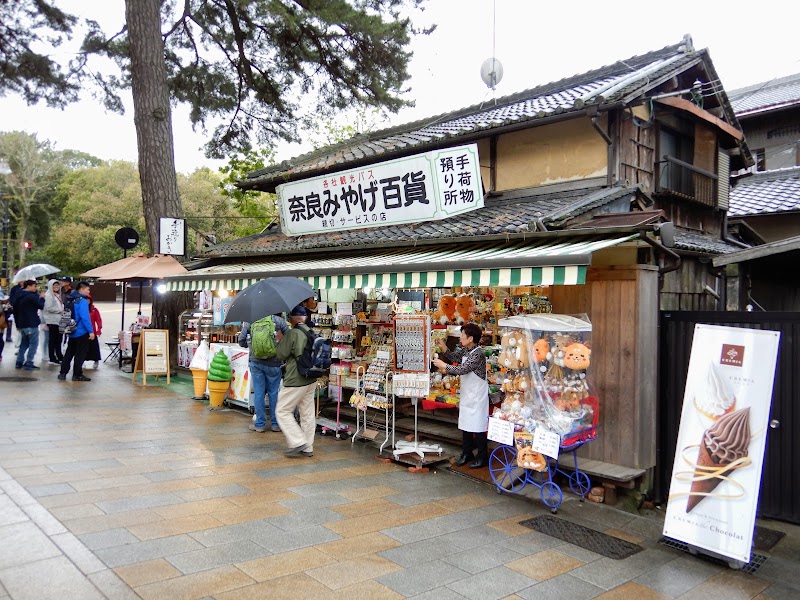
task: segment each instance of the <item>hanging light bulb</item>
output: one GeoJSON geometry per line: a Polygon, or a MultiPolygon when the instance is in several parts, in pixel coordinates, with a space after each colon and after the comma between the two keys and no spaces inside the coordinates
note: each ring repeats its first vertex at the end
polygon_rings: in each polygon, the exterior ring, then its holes
{"type": "Polygon", "coordinates": [[[218,296],[222,298],[227,298],[229,294],[228,290],[224,289],[220,289],[219,291],[218,289],[218,296]]]}
{"type": "Polygon", "coordinates": [[[362,291],[363,291],[363,293],[368,295],[369,294],[371,293],[372,289],[371,287],[364,287],[362,291]]]}

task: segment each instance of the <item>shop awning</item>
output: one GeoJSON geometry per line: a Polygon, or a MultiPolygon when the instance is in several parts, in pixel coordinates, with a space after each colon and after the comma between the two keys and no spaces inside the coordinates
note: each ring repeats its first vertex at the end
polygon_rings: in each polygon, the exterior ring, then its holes
{"type": "Polygon", "coordinates": [[[181,275],[165,278],[169,289],[175,291],[216,290],[240,290],[261,279],[273,276],[295,276],[304,279],[317,289],[328,289],[372,287],[407,288],[431,287],[475,286],[575,285],[585,283],[586,272],[593,252],[636,238],[638,233],[613,237],[595,236],[580,236],[509,243],[486,243],[452,244],[367,252],[334,253],[297,258],[279,257],[272,260],[228,263],[191,271],[181,275]]]}

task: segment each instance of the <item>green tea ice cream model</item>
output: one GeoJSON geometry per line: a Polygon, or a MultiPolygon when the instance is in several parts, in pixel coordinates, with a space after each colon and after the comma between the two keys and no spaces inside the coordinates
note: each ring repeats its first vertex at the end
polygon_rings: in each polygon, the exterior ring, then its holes
{"type": "Polygon", "coordinates": [[[213,381],[230,381],[232,378],[232,373],[229,359],[223,351],[218,351],[214,356],[209,366],[208,375],[208,380],[213,381]]]}

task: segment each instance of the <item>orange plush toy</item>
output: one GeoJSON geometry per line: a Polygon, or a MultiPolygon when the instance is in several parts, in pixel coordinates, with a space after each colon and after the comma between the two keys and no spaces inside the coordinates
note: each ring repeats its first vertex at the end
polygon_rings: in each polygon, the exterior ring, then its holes
{"type": "Polygon", "coordinates": [[[471,295],[463,294],[458,297],[456,303],[455,310],[458,314],[457,321],[460,324],[464,324],[470,321],[472,315],[475,311],[475,303],[473,298],[471,295]]]}
{"type": "Polygon", "coordinates": [[[442,325],[455,322],[456,306],[456,298],[451,295],[445,295],[440,298],[437,306],[437,310],[433,313],[432,318],[433,322],[437,322],[442,325]]]}

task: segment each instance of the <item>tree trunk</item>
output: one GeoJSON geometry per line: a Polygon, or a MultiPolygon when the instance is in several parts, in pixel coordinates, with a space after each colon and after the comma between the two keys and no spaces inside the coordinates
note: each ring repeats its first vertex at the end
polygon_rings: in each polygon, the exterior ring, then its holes
{"type": "MultiPolygon", "coordinates": [[[[174,161],[174,148],[169,91],[167,85],[163,41],[161,35],[160,0],[126,0],[126,18],[130,48],[132,93],[138,148],[138,164],[141,183],[143,206],[149,244],[152,252],[157,254],[159,247],[159,224],[162,217],[182,218],[183,213],[177,185],[174,161]]],[[[192,294],[170,293],[155,296],[153,301],[152,320],[153,326],[170,331],[170,365],[177,365],[177,337],[178,315],[191,305],[192,294]]]]}
{"type": "Polygon", "coordinates": [[[19,269],[26,265],[25,264],[27,249],[25,248],[25,244],[27,233],[27,219],[24,217],[18,221],[16,230],[17,234],[17,249],[19,257],[19,269]]]}

